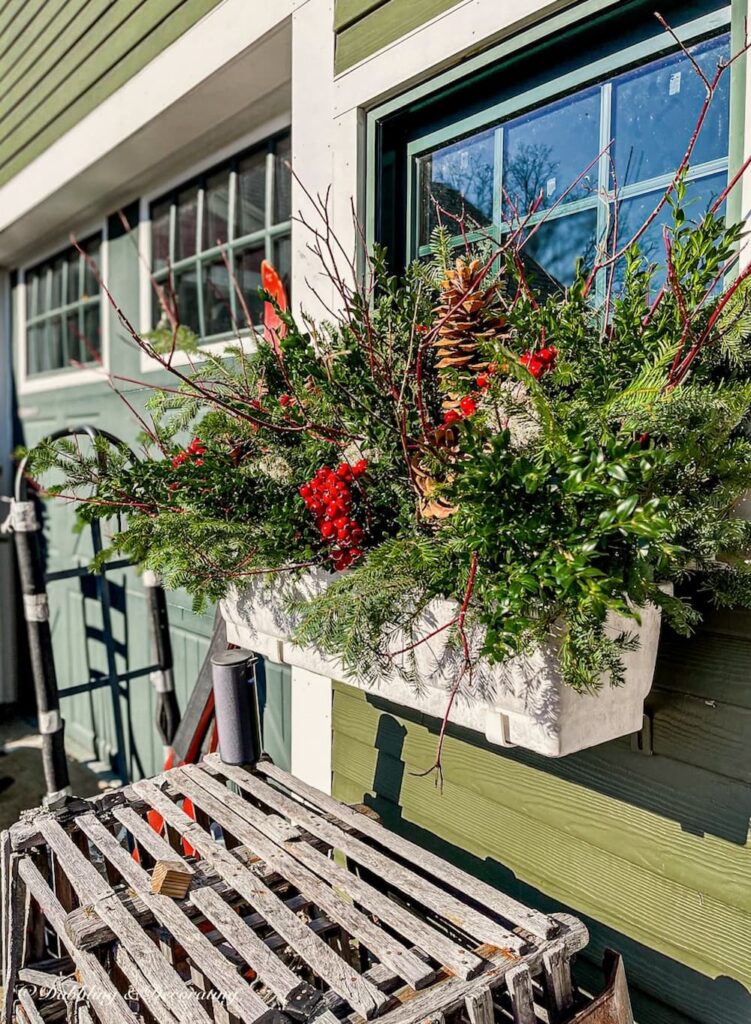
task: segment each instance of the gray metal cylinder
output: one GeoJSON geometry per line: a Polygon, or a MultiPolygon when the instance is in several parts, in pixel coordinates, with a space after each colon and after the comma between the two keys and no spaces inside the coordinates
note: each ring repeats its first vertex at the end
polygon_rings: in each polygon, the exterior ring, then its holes
{"type": "Polygon", "coordinates": [[[238,649],[224,652],[212,657],[212,679],[220,758],[224,763],[236,765],[254,765],[260,759],[262,752],[259,703],[254,670],[255,655],[248,650],[238,649]]]}

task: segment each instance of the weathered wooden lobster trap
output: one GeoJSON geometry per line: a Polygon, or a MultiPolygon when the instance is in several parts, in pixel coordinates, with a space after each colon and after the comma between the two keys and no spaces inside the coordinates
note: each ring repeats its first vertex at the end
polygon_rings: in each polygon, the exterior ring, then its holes
{"type": "Polygon", "coordinates": [[[91,801],[78,801],[61,810],[33,812],[2,835],[4,1024],[39,1024],[61,1020],[83,1024],[226,1024],[259,1022],[335,1024],[377,1018],[387,1024],[438,1021],[455,1024],[596,1022],[600,1024],[632,1024],[621,963],[615,958],[610,985],[595,1002],[584,1000],[571,984],[571,959],[588,942],[585,926],[572,916],[540,914],[387,830],[361,810],[341,804],[264,761],[252,773],[211,758],[200,765],[182,767],[91,801]]]}

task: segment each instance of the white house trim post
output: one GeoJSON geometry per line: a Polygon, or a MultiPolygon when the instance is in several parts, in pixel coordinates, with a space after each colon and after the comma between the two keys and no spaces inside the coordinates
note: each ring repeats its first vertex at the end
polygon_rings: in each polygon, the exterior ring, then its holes
{"type": "MultiPolygon", "coordinates": [[[[292,181],[292,203],[293,219],[301,214],[310,224],[320,227],[321,221],[306,194],[324,196],[331,187],[332,216],[339,212],[341,194],[334,186],[333,76],[334,60],[334,0],[308,0],[292,14],[292,166],[298,178],[292,181]]],[[[293,774],[327,793],[331,793],[332,697],[332,678],[293,665],[291,694],[291,770],[293,774]]],[[[292,299],[295,306],[317,319],[331,316],[324,307],[335,301],[332,286],[322,275],[319,263],[308,247],[313,236],[296,218],[292,221],[292,299]]]]}

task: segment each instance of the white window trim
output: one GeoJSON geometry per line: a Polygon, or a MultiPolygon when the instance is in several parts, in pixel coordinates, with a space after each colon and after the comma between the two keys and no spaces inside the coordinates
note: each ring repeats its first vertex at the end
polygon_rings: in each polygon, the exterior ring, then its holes
{"type": "MultiPolygon", "coordinates": [[[[156,302],[149,270],[152,257],[150,208],[152,203],[166,193],[171,191],[217,165],[281,132],[291,130],[291,117],[288,112],[267,122],[180,173],[160,182],[141,197],[139,204],[138,245],[139,259],[139,330],[142,335],[152,330],[156,319],[156,302]]],[[[232,337],[201,345],[198,353],[175,352],[172,359],[172,366],[196,365],[204,361],[202,354],[222,355],[231,347],[237,348],[240,343],[244,352],[251,353],[257,350],[256,340],[248,330],[240,330],[240,338],[232,337]]],[[[164,372],[164,366],[141,350],[140,355],[140,372],[145,373],[164,372]]]]}
{"type": "MultiPolygon", "coordinates": [[[[67,240],[36,255],[19,268],[14,302],[13,317],[17,375],[17,391],[20,396],[107,382],[110,374],[110,306],[104,289],[99,287],[101,346],[101,365],[79,369],[61,368],[38,374],[28,375],[26,308],[26,274],[37,265],[51,259],[71,246],[67,240]]],[[[107,219],[88,225],[76,233],[76,237],[85,238],[94,234],[101,234],[101,241],[98,264],[100,276],[104,284],[108,285],[109,260],[107,219]]]]}

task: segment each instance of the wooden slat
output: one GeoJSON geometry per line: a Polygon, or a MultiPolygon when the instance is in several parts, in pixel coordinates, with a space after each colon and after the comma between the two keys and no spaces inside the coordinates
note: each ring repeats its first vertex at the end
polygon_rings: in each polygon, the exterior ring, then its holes
{"type": "Polygon", "coordinates": [[[291,971],[283,961],[270,950],[267,945],[222,898],[210,889],[204,888],[191,894],[191,900],[201,912],[228,941],[258,976],[263,983],[278,999],[284,1011],[307,1018],[308,1012],[299,1012],[304,1008],[311,1010],[320,999],[320,994],[291,971]]]}
{"type": "MultiPolygon", "coordinates": [[[[129,806],[115,808],[113,812],[115,818],[128,830],[139,845],[156,861],[174,859],[175,851],[154,829],[129,806]]],[[[185,870],[191,874],[195,873],[193,868],[184,858],[180,858],[185,870]]]]}
{"type": "Polygon", "coordinates": [[[24,987],[18,993],[18,997],[29,1024],[45,1024],[44,1019],[36,1006],[32,995],[29,989],[24,987]]]}
{"type": "Polygon", "coordinates": [[[480,991],[468,994],[465,998],[465,1005],[466,1011],[470,1024],[494,1024],[494,1012],[492,994],[490,988],[486,988],[480,991]]]}
{"type": "Polygon", "coordinates": [[[545,989],[548,1003],[548,1010],[551,1024],[556,1024],[566,1018],[573,1003],[573,991],[570,970],[570,965],[565,953],[565,948],[562,943],[557,943],[544,952],[543,959],[543,965],[545,989]]]}
{"type": "Polygon", "coordinates": [[[103,879],[72,842],[67,834],[53,818],[43,817],[40,823],[42,835],[61,862],[77,894],[82,901],[93,903],[97,912],[110,926],[132,958],[137,968],[137,975],[131,978],[136,990],[145,997],[155,991],[166,1003],[179,1008],[179,1018],[172,1012],[158,1014],[162,1024],[171,1024],[178,1020],[192,1024],[208,1024],[209,1018],[205,1010],[197,1001],[186,999],[184,983],[168,962],[161,956],[155,955],[153,945],[132,916],[126,911],[108,883],[103,879]]]}
{"type": "Polygon", "coordinates": [[[150,781],[135,783],[135,790],[178,831],[257,912],[261,913],[272,928],[279,933],[306,962],[315,965],[315,972],[367,1019],[373,1016],[384,1004],[385,998],[376,988],[346,966],[325,943],[308,929],[273,893],[265,884],[234,857],[216,844],[211,836],[190,818],[150,781]]]}
{"type": "Polygon", "coordinates": [[[75,819],[77,826],[99,849],[125,880],[136,892],[155,917],[184,948],[200,970],[204,972],[220,992],[226,1005],[241,1017],[244,1022],[264,1021],[273,1017],[273,1011],[245,982],[234,969],[190,920],[183,914],[170,897],[151,892],[149,874],[137,863],[92,813],[75,819]]]}
{"type": "MultiPolygon", "coordinates": [[[[350,825],[407,861],[474,899],[483,906],[542,938],[555,934],[556,924],[551,918],[533,911],[506,895],[383,827],[365,816],[360,815],[298,779],[269,764],[261,764],[260,770],[326,813],[350,825]]],[[[306,826],[317,835],[325,825],[327,842],[333,831],[338,836],[335,845],[354,859],[411,892],[422,902],[441,913],[454,923],[474,934],[478,944],[488,943],[518,951],[524,944],[523,940],[430,882],[334,826],[321,822],[320,818],[305,816],[306,826]]]]}
{"type": "Polygon", "coordinates": [[[66,940],[65,925],[66,917],[65,912],[37,868],[29,858],[23,858],[18,867],[20,876],[47,919],[71,954],[75,954],[75,962],[83,983],[86,987],[90,1001],[102,1024],[140,1024],[138,1017],[131,1011],[122,996],[112,984],[105,968],[93,954],[86,951],[71,948],[66,940]]]}
{"type": "MultiPolygon", "coordinates": [[[[290,852],[318,873],[323,871],[362,905],[416,946],[461,977],[471,977],[482,969],[482,961],[474,954],[464,949],[443,933],[404,908],[396,901],[390,899],[353,873],[344,871],[332,862],[305,844],[290,845],[290,852]]],[[[260,784],[265,799],[274,801],[273,805],[282,813],[295,815],[301,825],[307,821],[308,812],[297,803],[269,787],[260,784]]],[[[222,773],[249,792],[256,779],[250,779],[241,769],[235,770],[231,766],[221,765],[222,773]]]]}
{"type": "Polygon", "coordinates": [[[6,932],[3,973],[2,1012],[1,1017],[4,1024],[9,1024],[12,1014],[14,995],[18,971],[22,965],[24,942],[24,909],[26,894],[24,886],[19,879],[21,859],[18,854],[10,854],[4,869],[5,879],[3,888],[8,894],[4,909],[5,926],[6,932]]]}
{"type": "MultiPolygon", "coordinates": [[[[380,961],[390,966],[414,988],[419,988],[430,982],[434,972],[407,947],[392,937],[349,903],[344,900],[329,885],[338,883],[344,892],[348,891],[350,875],[314,850],[305,855],[306,844],[296,841],[284,841],[284,852],[275,850],[269,842],[267,816],[253,807],[199,768],[195,767],[174,773],[180,780],[177,784],[183,787],[186,775],[234,812],[254,831],[238,835],[247,845],[254,845],[259,854],[269,866],[273,866],[349,932],[366,945],[380,961]],[[308,870],[312,858],[318,869],[315,874],[308,870]],[[264,840],[259,843],[258,835],[264,836],[264,840]]],[[[382,897],[379,903],[382,910],[389,901],[382,897]]],[[[191,792],[191,797],[200,802],[198,797],[191,792]]],[[[235,830],[230,822],[229,829],[235,830]]]]}
{"type": "Polygon", "coordinates": [[[355,23],[377,8],[383,5],[388,0],[336,0],[335,6],[334,25],[335,32],[339,32],[355,23]]]}
{"type": "Polygon", "coordinates": [[[534,1005],[534,995],[531,975],[527,964],[519,965],[508,972],[506,980],[511,1000],[515,1024],[536,1024],[536,1015],[534,1005]]]}

